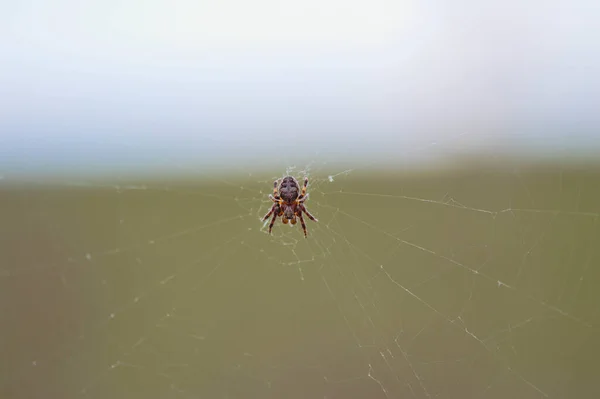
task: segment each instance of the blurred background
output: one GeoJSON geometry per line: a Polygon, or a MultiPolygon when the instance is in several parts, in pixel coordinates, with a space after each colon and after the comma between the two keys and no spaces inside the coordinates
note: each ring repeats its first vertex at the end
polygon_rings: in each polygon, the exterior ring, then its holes
{"type": "Polygon", "coordinates": [[[600,194],[599,73],[598,38],[593,34],[600,12],[590,1],[475,2],[357,1],[175,1],[33,2],[0,5],[0,359],[1,398],[489,398],[598,397],[600,389],[596,380],[600,318],[598,284],[600,194]],[[320,222],[307,221],[308,234],[277,221],[270,236],[262,219],[269,209],[273,181],[288,175],[310,178],[307,208],[320,222]]]}

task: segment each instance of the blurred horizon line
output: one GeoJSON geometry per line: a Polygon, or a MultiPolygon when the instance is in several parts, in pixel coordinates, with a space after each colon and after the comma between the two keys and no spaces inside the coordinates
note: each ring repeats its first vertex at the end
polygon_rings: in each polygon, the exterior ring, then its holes
{"type": "Polygon", "coordinates": [[[194,178],[204,175],[210,178],[223,175],[230,176],[265,173],[272,170],[277,174],[290,168],[315,173],[319,170],[327,169],[333,172],[347,170],[407,171],[416,173],[440,170],[457,171],[478,168],[503,169],[509,168],[580,167],[600,168],[600,159],[597,147],[592,145],[575,148],[558,148],[552,145],[545,148],[512,145],[482,146],[476,149],[433,142],[412,148],[372,148],[365,151],[350,150],[314,149],[298,154],[288,153],[283,149],[274,150],[269,147],[266,153],[249,149],[245,152],[238,148],[228,150],[212,148],[210,156],[194,155],[192,150],[178,154],[168,149],[140,151],[136,154],[133,148],[122,147],[120,151],[99,151],[96,147],[88,153],[74,151],[61,158],[48,154],[25,153],[16,151],[0,160],[0,185],[13,183],[25,182],[29,179],[45,179],[63,181],[67,179],[105,180],[161,179],[194,178]]]}

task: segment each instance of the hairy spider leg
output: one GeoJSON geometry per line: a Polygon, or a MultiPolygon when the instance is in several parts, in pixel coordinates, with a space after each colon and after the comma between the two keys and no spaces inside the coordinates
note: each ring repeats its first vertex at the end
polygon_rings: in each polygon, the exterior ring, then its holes
{"type": "Polygon", "coordinates": [[[318,219],[311,215],[303,204],[300,204],[299,206],[300,208],[312,221],[317,222],[318,222],[318,219]]]}
{"type": "Polygon", "coordinates": [[[273,214],[275,206],[272,206],[270,210],[268,212],[262,219],[262,221],[264,221],[268,219],[271,214],[273,214]]]}
{"type": "Polygon", "coordinates": [[[308,198],[310,193],[308,193],[303,197],[299,197],[299,199],[297,201],[298,204],[301,204],[305,202],[308,198]]]}
{"type": "Polygon", "coordinates": [[[303,200],[304,200],[307,194],[306,195],[308,183],[308,179],[306,176],[304,180],[304,185],[303,185],[301,193],[298,198],[298,201],[303,200]]]}
{"type": "Polygon", "coordinates": [[[303,230],[305,238],[307,237],[307,232],[306,225],[301,212],[298,212],[298,216],[300,220],[303,230]]]}
{"type": "Polygon", "coordinates": [[[280,198],[276,197],[274,197],[274,196],[270,194],[269,197],[273,202],[277,203],[281,203],[280,200],[280,198]]]}
{"type": "Polygon", "coordinates": [[[274,203],[268,213],[263,217],[262,221],[264,221],[268,219],[271,214],[277,215],[281,213],[278,211],[278,207],[279,207],[278,203],[274,203]]]}
{"type": "Polygon", "coordinates": [[[271,221],[269,225],[269,234],[271,234],[271,231],[277,217],[278,216],[277,213],[273,213],[273,215],[271,221]]]}
{"type": "Polygon", "coordinates": [[[279,198],[278,191],[278,180],[275,180],[274,182],[273,195],[277,198],[279,198]]]}

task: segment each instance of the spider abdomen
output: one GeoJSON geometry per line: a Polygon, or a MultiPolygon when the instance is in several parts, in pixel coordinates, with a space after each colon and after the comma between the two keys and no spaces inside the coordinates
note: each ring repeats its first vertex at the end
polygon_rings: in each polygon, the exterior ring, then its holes
{"type": "Polygon", "coordinates": [[[294,202],[298,198],[299,194],[299,186],[295,178],[291,176],[284,177],[279,185],[278,190],[279,195],[285,202],[290,204],[294,202]]]}

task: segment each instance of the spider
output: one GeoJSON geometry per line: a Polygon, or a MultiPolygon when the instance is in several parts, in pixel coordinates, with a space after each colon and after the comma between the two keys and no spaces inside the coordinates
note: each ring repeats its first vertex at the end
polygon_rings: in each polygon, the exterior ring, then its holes
{"type": "Polygon", "coordinates": [[[272,218],[269,227],[269,235],[277,217],[281,215],[283,224],[290,222],[293,226],[297,223],[296,216],[299,218],[304,232],[304,236],[307,237],[307,229],[302,215],[303,211],[312,221],[317,222],[318,220],[308,212],[304,204],[308,196],[307,192],[308,178],[305,177],[303,186],[300,195],[299,193],[300,189],[297,180],[291,176],[285,176],[279,184],[277,179],[274,182],[273,194],[268,196],[274,203],[268,213],[263,217],[262,221],[266,221],[272,214],[272,218]]]}

